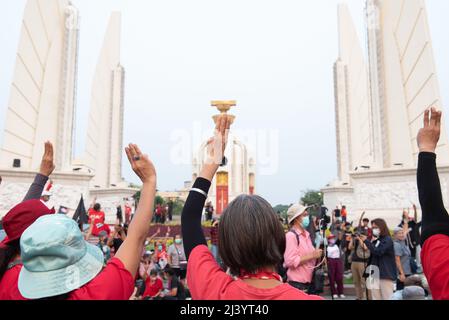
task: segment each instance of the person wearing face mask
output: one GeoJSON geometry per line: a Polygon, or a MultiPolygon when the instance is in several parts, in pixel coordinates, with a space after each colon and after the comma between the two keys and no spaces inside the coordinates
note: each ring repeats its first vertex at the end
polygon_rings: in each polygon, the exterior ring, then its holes
{"type": "Polygon", "coordinates": [[[161,243],[163,242],[158,241],[155,245],[155,250],[154,254],[157,259],[157,262],[160,269],[162,270],[167,266],[168,262],[168,255],[166,251],[165,246],[161,243]]]}
{"type": "Polygon", "coordinates": [[[399,273],[396,285],[397,290],[402,290],[404,287],[404,283],[407,277],[412,276],[411,261],[412,257],[411,255],[411,251],[409,247],[406,242],[406,233],[404,229],[400,227],[396,227],[394,230],[394,243],[395,259],[397,268],[399,273]]]}
{"type": "Polygon", "coordinates": [[[176,234],[174,243],[169,247],[167,252],[168,256],[168,263],[175,273],[175,274],[182,282],[186,277],[186,273],[187,261],[183,245],[181,236],[176,234]]]}
{"type": "Polygon", "coordinates": [[[360,238],[370,251],[371,256],[370,261],[370,265],[374,271],[373,276],[378,278],[374,278],[373,288],[371,290],[372,300],[389,300],[394,291],[394,284],[397,278],[397,270],[395,258],[394,244],[385,220],[381,219],[372,220],[373,238],[371,242],[366,235],[359,235],[360,238]]]}
{"type": "Polygon", "coordinates": [[[343,272],[343,264],[341,251],[338,245],[336,244],[337,240],[335,235],[331,234],[328,236],[327,257],[328,269],[331,292],[333,299],[341,298],[344,299],[343,272]],[[335,283],[338,286],[335,289],[335,283]]]}
{"type": "Polygon", "coordinates": [[[287,211],[289,225],[291,229],[286,235],[286,249],[284,255],[284,267],[287,268],[287,280],[290,285],[300,290],[307,292],[310,288],[313,276],[313,272],[317,262],[322,256],[323,251],[319,249],[315,249],[310,234],[307,230],[311,221],[306,207],[301,205],[294,205],[287,211]]]}

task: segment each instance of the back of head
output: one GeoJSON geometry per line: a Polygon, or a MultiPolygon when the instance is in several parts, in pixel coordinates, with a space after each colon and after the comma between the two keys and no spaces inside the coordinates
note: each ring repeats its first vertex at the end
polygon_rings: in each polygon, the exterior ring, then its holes
{"type": "Polygon", "coordinates": [[[282,225],[272,207],[268,202],[259,196],[251,195],[241,195],[229,204],[223,213],[220,220],[219,237],[219,252],[222,259],[226,266],[230,268],[233,275],[240,275],[241,270],[248,272],[255,272],[263,268],[276,266],[282,261],[285,248],[285,233],[282,225]]]}
{"type": "Polygon", "coordinates": [[[96,203],[93,208],[95,211],[100,211],[101,209],[101,205],[98,203],[96,203]]]}

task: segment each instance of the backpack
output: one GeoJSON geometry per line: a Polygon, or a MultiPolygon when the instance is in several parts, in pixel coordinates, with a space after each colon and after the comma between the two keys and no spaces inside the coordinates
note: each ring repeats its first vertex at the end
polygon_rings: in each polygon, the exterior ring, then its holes
{"type": "MultiPolygon", "coordinates": [[[[288,267],[287,269],[284,265],[285,262],[284,257],[278,267],[278,273],[282,278],[284,283],[287,282],[287,275],[288,267]]],[[[294,233],[296,237],[297,241],[297,245],[298,247],[300,243],[300,239],[298,234],[292,229],[287,232],[289,232],[294,233]]]]}

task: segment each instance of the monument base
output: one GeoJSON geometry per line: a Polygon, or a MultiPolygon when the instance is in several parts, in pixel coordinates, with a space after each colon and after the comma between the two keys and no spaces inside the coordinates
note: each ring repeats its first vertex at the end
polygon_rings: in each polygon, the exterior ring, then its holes
{"type": "Polygon", "coordinates": [[[125,214],[123,205],[129,201],[134,208],[134,200],[128,200],[132,197],[139,191],[139,189],[133,188],[118,187],[116,188],[112,188],[102,189],[100,188],[90,189],[90,193],[89,202],[84,203],[86,204],[86,211],[92,202],[96,197],[96,202],[100,204],[103,212],[105,212],[106,218],[105,222],[108,224],[116,224],[116,219],[117,207],[122,205],[122,211],[123,219],[125,219],[125,214]]]}
{"type": "MultiPolygon", "coordinates": [[[[402,213],[404,209],[410,208],[410,214],[413,214],[412,205],[415,204],[418,209],[418,216],[421,220],[421,213],[417,188],[416,168],[402,169],[372,170],[361,172],[354,172],[350,173],[350,183],[346,185],[340,182],[333,183],[322,189],[324,200],[324,204],[330,211],[334,210],[337,206],[346,205],[348,213],[348,221],[353,221],[357,224],[361,214],[365,211],[365,216],[371,220],[377,218],[382,218],[386,220],[390,228],[392,228],[401,222],[402,213]]],[[[443,166],[438,168],[445,207],[448,205],[449,193],[449,166],[443,166]]]]}
{"type": "MultiPolygon", "coordinates": [[[[51,190],[52,196],[48,204],[55,207],[56,211],[62,206],[69,208],[68,216],[72,216],[77,207],[82,194],[85,200],[89,198],[89,184],[94,175],[82,173],[57,172],[50,175],[53,182],[53,186],[51,190]]],[[[36,172],[32,171],[16,170],[11,170],[0,170],[0,175],[2,178],[2,182],[0,186],[0,217],[2,217],[13,207],[22,201],[35,177],[36,172]]]]}

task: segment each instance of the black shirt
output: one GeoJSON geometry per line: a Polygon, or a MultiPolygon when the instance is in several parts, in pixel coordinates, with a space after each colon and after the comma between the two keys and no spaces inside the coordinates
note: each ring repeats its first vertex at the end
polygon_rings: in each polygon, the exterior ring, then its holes
{"type": "Polygon", "coordinates": [[[113,238],[113,246],[115,251],[113,252],[117,253],[119,249],[123,242],[123,240],[119,238],[115,238],[114,240],[113,238]]]}
{"type": "Polygon", "coordinates": [[[169,288],[168,288],[170,291],[175,288],[177,288],[177,293],[176,298],[179,300],[185,300],[186,298],[184,286],[182,284],[178,279],[177,276],[174,275],[170,281],[169,284],[169,288]]]}

